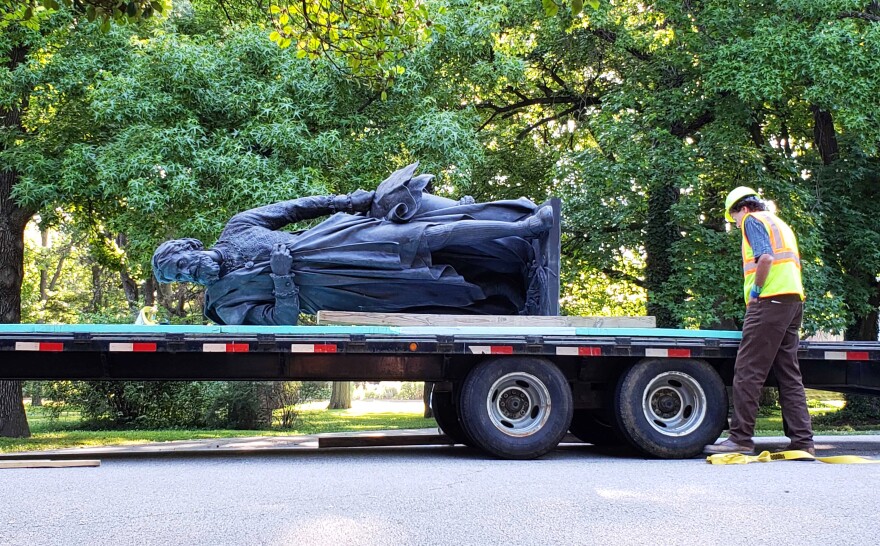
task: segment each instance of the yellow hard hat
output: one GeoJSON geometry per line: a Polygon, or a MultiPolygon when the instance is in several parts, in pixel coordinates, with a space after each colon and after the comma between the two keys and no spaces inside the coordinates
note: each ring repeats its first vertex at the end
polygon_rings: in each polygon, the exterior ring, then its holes
{"type": "Polygon", "coordinates": [[[741,186],[732,190],[728,195],[725,201],[725,217],[728,222],[734,222],[734,220],[730,213],[731,207],[744,197],[750,196],[754,196],[760,200],[760,196],[756,191],[748,187],[741,186]]]}

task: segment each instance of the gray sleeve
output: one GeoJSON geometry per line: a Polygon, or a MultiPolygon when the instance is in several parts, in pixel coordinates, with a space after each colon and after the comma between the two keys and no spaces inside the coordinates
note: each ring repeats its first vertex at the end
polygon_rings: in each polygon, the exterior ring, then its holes
{"type": "Polygon", "coordinates": [[[300,309],[298,294],[299,290],[294,281],[293,275],[277,275],[271,274],[274,286],[273,294],[275,298],[275,304],[259,304],[248,308],[244,324],[261,325],[297,325],[300,309]]]}
{"type": "Polygon", "coordinates": [[[753,251],[756,262],[761,255],[768,254],[771,256],[774,254],[770,242],[769,233],[761,222],[751,216],[747,216],[744,222],[744,232],[749,244],[753,251]]]}
{"type": "Polygon", "coordinates": [[[328,196],[314,196],[295,199],[251,209],[237,214],[230,220],[224,233],[233,232],[240,228],[261,227],[271,230],[276,230],[290,224],[331,214],[336,212],[335,198],[328,196]]]}

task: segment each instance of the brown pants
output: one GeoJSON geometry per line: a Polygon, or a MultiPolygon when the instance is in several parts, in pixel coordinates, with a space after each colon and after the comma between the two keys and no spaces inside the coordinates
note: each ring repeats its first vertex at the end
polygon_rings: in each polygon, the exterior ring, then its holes
{"type": "Polygon", "coordinates": [[[753,437],[759,405],[760,392],[771,369],[777,379],[783,417],[788,427],[788,434],[793,448],[813,447],[813,435],[797,354],[803,311],[803,303],[784,298],[779,301],[769,297],[760,299],[747,308],[742,338],[736,359],[733,384],[733,396],[734,414],[731,422],[730,439],[740,445],[754,447],[753,437]]]}

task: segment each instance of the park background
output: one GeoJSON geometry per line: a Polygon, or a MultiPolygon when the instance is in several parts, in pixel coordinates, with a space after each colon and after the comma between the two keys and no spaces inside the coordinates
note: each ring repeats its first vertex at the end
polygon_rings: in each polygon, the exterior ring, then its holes
{"type": "MultiPolygon", "coordinates": [[[[156,307],[159,319],[175,324],[202,324],[200,289],[189,285],[157,285],[150,275],[149,256],[162,240],[183,235],[213,242],[228,219],[240,210],[295,197],[370,189],[400,166],[420,160],[420,171],[437,174],[431,191],[452,198],[470,194],[479,201],[526,196],[539,203],[554,195],[563,199],[561,303],[564,314],[605,316],[652,315],[661,327],[739,329],[742,317],[739,234],[723,221],[723,198],[732,187],[746,184],[760,191],[799,235],[807,297],[804,334],[837,335],[849,340],[877,340],[880,297],[880,4],[864,0],[699,1],[539,1],[370,0],[273,3],[263,0],[1,1],[0,15],[0,323],[131,323],[143,307],[156,307]]],[[[273,427],[300,431],[328,384],[0,382],[0,436],[27,436],[27,421],[14,419],[23,398],[49,401],[44,409],[29,407],[34,439],[0,441],[0,447],[29,445],[79,429],[185,429],[273,427]]],[[[880,409],[872,399],[848,397],[845,409],[824,419],[835,429],[872,427],[880,423],[880,409]]],[[[814,405],[827,412],[843,402],[816,393],[814,405]]],[[[773,417],[773,396],[768,393],[767,414],[773,417]]]]}

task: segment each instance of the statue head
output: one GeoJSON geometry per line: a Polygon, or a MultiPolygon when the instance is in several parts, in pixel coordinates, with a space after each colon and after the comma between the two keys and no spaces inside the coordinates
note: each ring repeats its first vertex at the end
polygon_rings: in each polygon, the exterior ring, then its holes
{"type": "Polygon", "coordinates": [[[151,261],[154,274],[158,282],[162,283],[181,282],[191,282],[204,285],[209,285],[219,280],[220,265],[211,254],[204,250],[204,245],[197,239],[186,238],[167,241],[161,244],[156,250],[151,261]]]}

